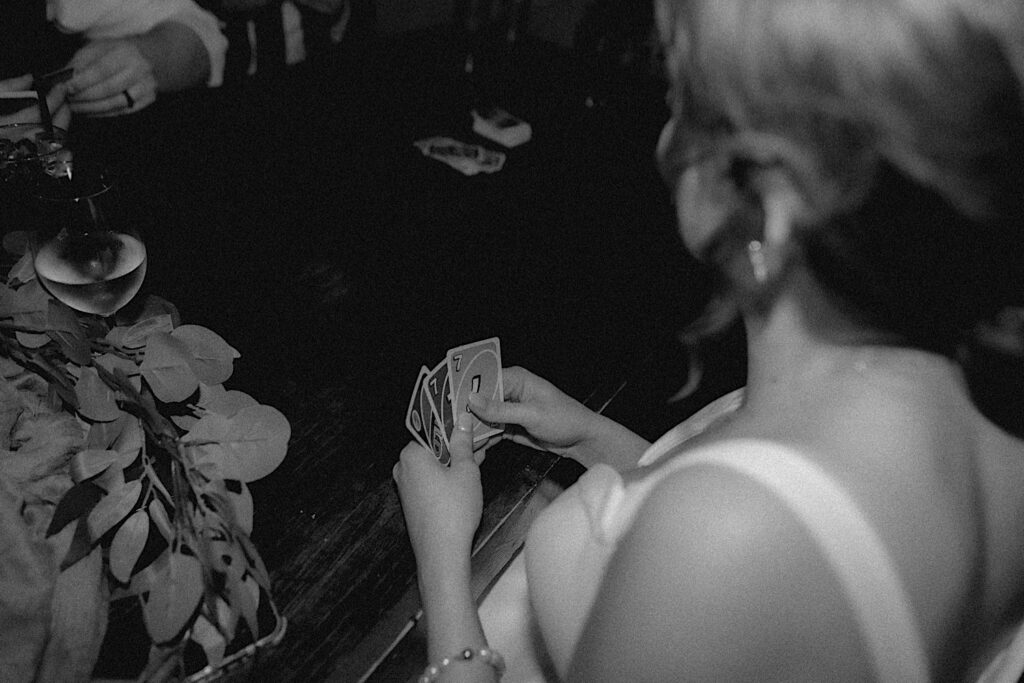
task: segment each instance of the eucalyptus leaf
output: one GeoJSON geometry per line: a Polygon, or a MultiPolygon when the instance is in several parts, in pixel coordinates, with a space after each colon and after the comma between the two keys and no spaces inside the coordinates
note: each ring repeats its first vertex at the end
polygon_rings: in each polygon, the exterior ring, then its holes
{"type": "Polygon", "coordinates": [[[143,606],[143,614],[147,631],[154,642],[158,644],[167,643],[175,639],[190,622],[200,603],[204,592],[202,568],[197,558],[180,552],[170,552],[167,564],[158,575],[143,606]]]}
{"type": "Polygon", "coordinates": [[[174,415],[170,416],[171,421],[178,427],[184,431],[190,430],[195,424],[199,418],[194,415],[188,414],[184,415],[174,415]]]}
{"type": "Polygon", "coordinates": [[[250,578],[240,580],[229,576],[226,581],[227,598],[234,610],[238,613],[249,628],[253,642],[259,639],[258,615],[259,585],[250,578]]]}
{"type": "MultiPolygon", "coordinates": [[[[148,294],[145,298],[142,306],[135,319],[128,322],[135,323],[150,318],[162,315],[166,315],[170,317],[172,327],[176,327],[181,324],[180,313],[175,305],[162,297],[152,294],[148,294]]],[[[121,313],[128,309],[123,309],[118,314],[119,318],[121,313]]]]}
{"type": "Polygon", "coordinates": [[[87,520],[83,517],[78,520],[75,525],[71,541],[60,565],[60,570],[62,571],[74,565],[92,552],[94,545],[89,534],[87,520]]]}
{"type": "Polygon", "coordinates": [[[135,385],[137,389],[140,372],[138,365],[133,361],[127,358],[110,353],[104,353],[94,358],[94,362],[114,374],[115,369],[120,369],[127,377],[135,379],[135,385]]]}
{"type": "Polygon", "coordinates": [[[233,641],[239,616],[223,598],[219,597],[215,599],[215,605],[217,625],[223,632],[228,642],[233,641]]]}
{"type": "Polygon", "coordinates": [[[57,505],[46,533],[47,538],[52,536],[60,531],[71,522],[90,512],[103,496],[103,490],[86,481],[74,485],[66,492],[57,505]]]}
{"type": "Polygon", "coordinates": [[[46,312],[47,312],[46,329],[55,332],[67,332],[85,341],[85,335],[81,325],[77,316],[73,309],[57,299],[48,298],[46,312]]]}
{"type": "Polygon", "coordinates": [[[115,326],[108,330],[103,339],[115,347],[125,347],[124,340],[128,330],[128,328],[120,326],[115,326]]]}
{"type": "Polygon", "coordinates": [[[127,592],[131,595],[143,595],[152,591],[154,585],[159,582],[166,573],[171,551],[169,547],[154,559],[131,576],[127,592]]]}
{"type": "Polygon", "coordinates": [[[124,471],[120,466],[115,463],[112,464],[98,476],[93,479],[93,483],[102,488],[105,492],[109,493],[121,488],[125,485],[124,471]]]}
{"type": "Polygon", "coordinates": [[[144,431],[138,418],[129,415],[123,429],[111,447],[119,454],[119,463],[122,468],[130,466],[138,457],[143,447],[145,438],[144,431]]]}
{"type": "Polygon", "coordinates": [[[83,449],[72,456],[70,464],[70,471],[73,481],[77,483],[90,479],[104,471],[113,463],[118,461],[118,454],[115,450],[83,449]]]}
{"type": "Polygon", "coordinates": [[[27,283],[36,280],[36,275],[32,257],[30,253],[24,253],[10,270],[7,277],[9,283],[27,283]]]}
{"type": "Polygon", "coordinates": [[[216,667],[222,662],[227,644],[224,637],[220,632],[204,615],[200,615],[193,625],[190,636],[204,651],[209,665],[216,667]]]}
{"type": "Polygon", "coordinates": [[[182,402],[198,389],[199,381],[190,367],[191,355],[187,346],[183,341],[173,338],[169,333],[158,332],[151,335],[146,346],[145,357],[139,368],[143,377],[157,398],[165,402],[182,402]]]}
{"type": "Polygon", "coordinates": [[[148,513],[154,524],[168,542],[172,541],[174,534],[174,530],[165,508],[161,501],[155,497],[150,502],[148,509],[148,513]]]}
{"type": "MultiPolygon", "coordinates": [[[[220,522],[214,526],[207,526],[199,536],[201,550],[200,554],[206,566],[223,575],[227,581],[241,580],[249,567],[244,553],[231,534],[220,528],[220,522]]],[[[211,522],[208,515],[206,522],[211,522]]]]}
{"type": "Polygon", "coordinates": [[[263,404],[240,409],[231,419],[213,414],[204,415],[183,438],[183,442],[202,444],[194,447],[196,462],[213,462],[217,464],[226,479],[236,479],[246,482],[257,480],[271,473],[280,463],[286,454],[288,441],[290,437],[290,425],[286,417],[275,408],[263,404]]]}
{"type": "Polygon", "coordinates": [[[141,481],[126,482],[122,487],[112,490],[96,504],[89,514],[88,519],[90,536],[94,541],[98,540],[115,525],[129,515],[138,502],[142,486],[141,481]]]}
{"type": "Polygon", "coordinates": [[[1,281],[0,284],[0,318],[7,317],[11,314],[14,304],[14,289],[1,281]]]}
{"type": "Polygon", "coordinates": [[[128,328],[121,339],[121,344],[127,348],[141,348],[147,345],[149,337],[157,333],[169,333],[174,329],[170,314],[158,314],[141,320],[128,328]]]}
{"type": "Polygon", "coordinates": [[[88,341],[76,314],[69,306],[55,299],[50,299],[47,311],[46,328],[47,335],[59,344],[65,356],[71,361],[80,365],[89,365],[92,361],[92,355],[88,341]]]}
{"type": "Polygon", "coordinates": [[[237,535],[236,538],[243,550],[249,563],[249,572],[259,585],[269,592],[270,588],[270,581],[269,574],[263,561],[257,550],[249,537],[245,535],[237,535]]]}
{"type": "Polygon", "coordinates": [[[36,349],[41,348],[51,341],[50,337],[45,333],[26,332],[22,331],[16,331],[16,337],[19,343],[23,346],[30,349],[36,349]]]}
{"type": "Polygon", "coordinates": [[[253,527],[254,503],[252,495],[247,485],[243,482],[237,482],[240,486],[240,491],[236,493],[227,488],[227,497],[232,506],[234,513],[234,520],[240,530],[247,534],[251,534],[253,527]]]}
{"type": "Polygon", "coordinates": [[[149,516],[146,510],[137,510],[128,517],[118,529],[112,540],[109,552],[109,565],[111,573],[120,583],[128,583],[132,572],[146,544],[149,533],[149,516]]]}
{"type": "Polygon", "coordinates": [[[90,424],[86,439],[86,448],[97,448],[102,450],[113,449],[113,445],[116,440],[130,420],[135,420],[135,418],[123,412],[121,417],[111,422],[95,422],[90,424]]]}
{"type": "Polygon", "coordinates": [[[100,422],[109,422],[117,419],[124,414],[115,399],[115,393],[106,383],[101,380],[95,368],[91,367],[84,367],[75,386],[75,392],[78,399],[78,409],[80,414],[87,419],[100,422]]]}
{"type": "Polygon", "coordinates": [[[65,332],[57,332],[48,330],[46,334],[48,337],[57,343],[65,357],[75,363],[82,365],[86,365],[92,362],[91,350],[87,341],[65,332]]]}
{"type": "Polygon", "coordinates": [[[247,393],[236,390],[227,390],[222,384],[212,385],[200,384],[200,396],[198,405],[201,409],[227,417],[231,417],[242,408],[259,405],[258,401],[247,393]]]}
{"type": "Polygon", "coordinates": [[[241,355],[216,333],[202,326],[185,324],[173,330],[172,336],[186,343],[192,355],[191,366],[195,374],[202,383],[209,385],[221,384],[231,376],[233,369],[233,360],[241,355]]]}
{"type": "Polygon", "coordinates": [[[19,326],[31,328],[41,332],[45,330],[50,297],[45,290],[37,281],[33,280],[15,290],[11,301],[13,322],[19,326]]]}

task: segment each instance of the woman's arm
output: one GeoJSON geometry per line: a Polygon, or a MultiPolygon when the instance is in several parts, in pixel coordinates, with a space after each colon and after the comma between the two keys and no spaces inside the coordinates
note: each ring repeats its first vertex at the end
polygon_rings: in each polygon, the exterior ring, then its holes
{"type": "Polygon", "coordinates": [[[856,623],[835,581],[834,574],[807,533],[782,504],[760,486],[736,474],[711,467],[696,467],[669,476],[654,489],[613,556],[573,657],[569,678],[573,681],[672,680],[703,681],[813,679],[823,671],[835,672],[836,680],[846,680],[850,671],[863,675],[871,666],[863,660],[856,623]]]}
{"type": "Polygon", "coordinates": [[[416,558],[418,580],[427,629],[429,658],[432,664],[438,665],[446,658],[456,658],[459,653],[469,650],[473,655],[471,659],[457,661],[442,670],[438,680],[483,682],[495,680],[496,670],[486,655],[487,642],[480,623],[471,587],[471,544],[482,513],[482,494],[479,469],[473,455],[471,416],[463,413],[451,438],[451,461],[448,467],[440,464],[433,454],[418,444],[410,443],[403,450],[393,473],[398,489],[409,535],[416,558]]]}
{"type": "Polygon", "coordinates": [[[493,401],[478,394],[470,395],[470,409],[484,421],[507,425],[505,436],[517,442],[575,459],[588,468],[596,463],[605,463],[620,471],[632,468],[650,443],[618,423],[589,409],[547,381],[520,367],[510,367],[503,370],[504,401],[493,401]]]}

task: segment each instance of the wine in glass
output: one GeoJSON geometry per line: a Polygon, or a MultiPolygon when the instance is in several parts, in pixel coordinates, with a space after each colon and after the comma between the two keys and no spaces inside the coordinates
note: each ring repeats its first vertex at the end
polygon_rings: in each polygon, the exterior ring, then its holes
{"type": "Polygon", "coordinates": [[[136,231],[123,227],[111,228],[104,215],[101,198],[113,187],[103,171],[82,172],[76,164],[72,177],[55,179],[37,194],[57,214],[56,227],[39,233],[33,243],[33,263],[38,280],[52,296],[81,312],[103,316],[111,316],[130,301],[140,289],[147,267],[146,248],[136,231]]]}

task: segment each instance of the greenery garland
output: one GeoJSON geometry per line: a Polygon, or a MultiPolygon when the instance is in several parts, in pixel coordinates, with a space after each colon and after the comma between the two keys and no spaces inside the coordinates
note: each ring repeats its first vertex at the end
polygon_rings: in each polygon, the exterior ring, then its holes
{"type": "MultiPolygon", "coordinates": [[[[36,278],[29,255],[25,252],[0,286],[0,485],[19,498],[22,528],[4,533],[27,533],[33,542],[47,544],[59,566],[51,608],[56,630],[66,627],[65,638],[90,637],[90,643],[64,647],[86,660],[74,663],[86,676],[91,672],[104,634],[73,635],[88,623],[106,625],[106,614],[81,616],[90,601],[106,609],[113,600],[137,598],[152,646],[143,681],[210,675],[260,644],[283,634],[284,621],[272,602],[268,572],[251,540],[253,505],[246,483],[270,474],[285,457],[291,429],[285,415],[241,392],[224,388],[239,352],[206,327],[182,324],[173,304],[149,296],[129,321],[80,314],[49,295],[36,278]],[[187,672],[183,654],[189,649],[201,652],[206,668],[187,672]],[[61,590],[61,577],[76,572],[71,590],[61,590]],[[100,595],[81,596],[80,588],[94,583],[100,595]],[[60,624],[62,613],[80,623],[60,624]]],[[[5,236],[5,248],[23,242],[16,233],[5,236]]]]}

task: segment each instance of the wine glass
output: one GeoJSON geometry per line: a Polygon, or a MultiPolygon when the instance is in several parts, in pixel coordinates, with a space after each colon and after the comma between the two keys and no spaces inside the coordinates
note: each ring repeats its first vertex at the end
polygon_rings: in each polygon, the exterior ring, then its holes
{"type": "Polygon", "coordinates": [[[147,269],[147,251],[138,232],[125,226],[112,227],[104,212],[105,201],[110,198],[114,186],[107,172],[102,168],[83,165],[76,161],[69,176],[43,179],[36,194],[54,220],[37,230],[31,244],[36,275],[42,285],[52,296],[80,312],[110,317],[130,301],[140,289],[147,269]]]}

